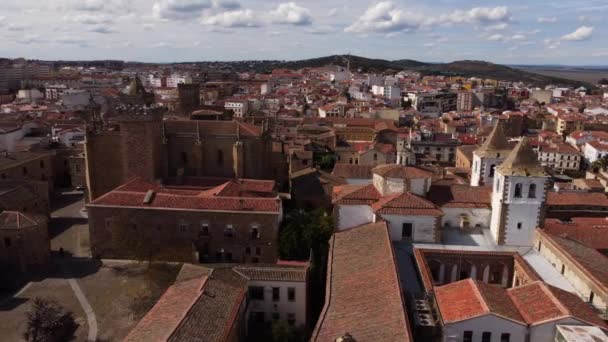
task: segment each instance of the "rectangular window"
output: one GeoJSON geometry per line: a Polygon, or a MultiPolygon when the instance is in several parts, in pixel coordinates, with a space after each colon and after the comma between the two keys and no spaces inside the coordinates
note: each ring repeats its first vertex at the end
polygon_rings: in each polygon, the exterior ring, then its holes
{"type": "Polygon", "coordinates": [[[464,331],[463,336],[463,342],[472,342],[473,340],[473,332],[471,331],[464,331]]]}
{"type": "Polygon", "coordinates": [[[279,301],[280,299],[280,288],[276,287],[273,287],[272,289],[272,293],[273,301],[279,301]]]}
{"type": "Polygon", "coordinates": [[[186,233],[188,230],[188,225],[184,223],[180,223],[182,224],[179,224],[179,231],[182,233],[186,233]]]}
{"type": "Polygon", "coordinates": [[[261,247],[256,247],[256,255],[259,255],[257,256],[261,255],[261,247]]]}
{"type": "Polygon", "coordinates": [[[402,228],[402,239],[412,239],[413,225],[412,223],[403,223],[402,228]]]}
{"type": "Polygon", "coordinates": [[[492,334],[491,332],[483,332],[482,335],[482,342],[491,342],[491,338],[492,334]]]}
{"type": "Polygon", "coordinates": [[[262,286],[249,286],[248,291],[249,295],[249,299],[254,300],[264,300],[264,287],[262,286]]]}
{"type": "Polygon", "coordinates": [[[226,262],[230,262],[234,261],[232,259],[232,253],[230,252],[226,252],[225,255],[225,260],[226,262]]]}
{"type": "Polygon", "coordinates": [[[288,300],[291,302],[295,301],[295,295],[296,291],[294,287],[289,287],[288,290],[288,300]]]}
{"type": "Polygon", "coordinates": [[[209,236],[209,225],[207,224],[201,224],[200,231],[200,236],[209,236]]]}
{"type": "Polygon", "coordinates": [[[280,314],[277,312],[273,312],[272,315],[272,319],[273,321],[277,321],[280,320],[280,314]]]}
{"type": "Polygon", "coordinates": [[[501,338],[500,342],[510,342],[510,333],[503,333],[501,334],[501,338]]]}
{"type": "Polygon", "coordinates": [[[232,225],[227,225],[225,229],[224,230],[224,236],[230,238],[232,238],[234,234],[233,228],[232,225]]]}
{"type": "Polygon", "coordinates": [[[287,316],[287,321],[290,327],[291,326],[295,326],[296,319],[295,318],[295,313],[288,313],[287,316]]]}
{"type": "Polygon", "coordinates": [[[5,237],[4,240],[4,244],[6,248],[7,246],[7,248],[11,246],[11,239],[9,237],[5,237]]]}

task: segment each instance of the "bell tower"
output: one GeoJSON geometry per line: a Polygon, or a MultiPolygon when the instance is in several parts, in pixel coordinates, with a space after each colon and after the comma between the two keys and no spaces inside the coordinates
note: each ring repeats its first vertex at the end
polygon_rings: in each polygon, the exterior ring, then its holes
{"type": "Polygon", "coordinates": [[[528,139],[524,137],[521,142],[517,145],[502,164],[496,168],[496,175],[494,179],[492,198],[491,234],[497,245],[524,246],[532,246],[535,229],[543,224],[546,196],[546,191],[548,176],[538,160],[528,139]]]}
{"type": "Polygon", "coordinates": [[[510,152],[511,148],[504,133],[503,128],[501,123],[497,123],[488,137],[481,147],[473,152],[473,161],[471,177],[471,186],[492,185],[496,167],[502,163],[510,152]]]}

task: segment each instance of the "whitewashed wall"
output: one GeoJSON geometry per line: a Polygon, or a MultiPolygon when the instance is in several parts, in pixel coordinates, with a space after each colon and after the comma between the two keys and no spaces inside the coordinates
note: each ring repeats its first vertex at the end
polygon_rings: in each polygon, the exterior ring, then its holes
{"type": "MultiPolygon", "coordinates": [[[[525,337],[528,329],[525,325],[489,314],[487,315],[471,319],[456,323],[450,323],[445,325],[444,330],[444,342],[459,342],[463,341],[463,337],[464,331],[473,331],[473,338],[472,342],[481,342],[483,332],[492,332],[491,342],[500,342],[501,333],[511,333],[510,342],[521,342],[526,341],[525,337]]],[[[530,340],[535,342],[537,340],[530,340]]]]}

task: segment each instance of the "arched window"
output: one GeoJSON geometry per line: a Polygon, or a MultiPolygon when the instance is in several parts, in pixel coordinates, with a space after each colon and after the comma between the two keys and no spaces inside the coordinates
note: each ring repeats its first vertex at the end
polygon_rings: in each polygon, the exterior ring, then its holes
{"type": "Polygon", "coordinates": [[[522,185],[521,183],[517,183],[515,186],[514,194],[514,198],[521,198],[522,196],[522,185]]]}
{"type": "Polygon", "coordinates": [[[493,178],[495,174],[495,171],[496,165],[492,164],[494,165],[491,165],[489,175],[490,178],[493,178]]]}
{"type": "Polygon", "coordinates": [[[529,187],[528,198],[536,198],[536,184],[530,184],[529,187]]]}
{"type": "Polygon", "coordinates": [[[376,161],[378,160],[378,156],[375,152],[373,155],[373,160],[376,161]]]}

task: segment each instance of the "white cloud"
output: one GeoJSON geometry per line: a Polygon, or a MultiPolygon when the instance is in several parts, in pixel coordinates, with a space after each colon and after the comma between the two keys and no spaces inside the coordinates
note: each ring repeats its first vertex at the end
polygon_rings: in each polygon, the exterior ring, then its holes
{"type": "Polygon", "coordinates": [[[96,27],[91,27],[93,28],[89,29],[89,32],[95,33],[106,34],[114,33],[116,32],[107,27],[102,26],[98,26],[96,27]]]}
{"type": "Polygon", "coordinates": [[[249,9],[244,9],[233,11],[221,12],[215,15],[205,16],[201,19],[201,23],[205,25],[223,27],[227,28],[232,27],[259,27],[263,25],[260,17],[253,11],[249,9]]]}
{"type": "Polygon", "coordinates": [[[543,42],[548,49],[555,49],[560,46],[561,42],[560,40],[556,39],[545,39],[543,42]]]}
{"type": "Polygon", "coordinates": [[[305,25],[310,25],[312,22],[312,18],[309,10],[305,8],[299,6],[293,2],[279,4],[277,8],[270,13],[271,19],[272,22],[278,24],[305,25]]]}
{"type": "Polygon", "coordinates": [[[500,34],[495,34],[488,36],[486,39],[489,41],[503,41],[507,38],[506,37],[500,34]]]}
{"type": "Polygon", "coordinates": [[[273,24],[292,25],[300,26],[312,24],[312,17],[309,10],[299,6],[296,3],[290,2],[277,5],[277,8],[269,12],[265,12],[248,9],[241,9],[225,11],[209,11],[202,16],[201,21],[202,25],[226,28],[259,27],[273,24]]]}
{"type": "Polygon", "coordinates": [[[553,16],[554,17],[540,17],[536,20],[540,23],[556,23],[558,21],[557,17],[553,16]]]}
{"type": "Polygon", "coordinates": [[[91,25],[96,25],[107,24],[112,23],[112,19],[106,15],[100,14],[78,14],[73,16],[65,16],[64,19],[82,24],[91,25]]]}
{"type": "Polygon", "coordinates": [[[456,10],[450,13],[435,16],[417,12],[412,12],[400,9],[391,1],[383,1],[369,7],[363,15],[356,20],[353,24],[346,28],[345,32],[351,32],[358,33],[367,32],[386,33],[400,31],[408,31],[435,26],[457,24],[472,24],[488,26],[494,29],[506,29],[508,21],[511,21],[511,14],[507,7],[503,6],[491,8],[487,7],[476,7],[466,11],[460,10],[456,10]]]}
{"type": "Polygon", "coordinates": [[[505,30],[508,26],[508,24],[506,23],[498,23],[500,24],[490,25],[485,27],[484,29],[487,31],[496,31],[505,30]]]}
{"type": "Polygon", "coordinates": [[[510,22],[511,18],[511,14],[507,7],[503,6],[490,8],[488,7],[476,7],[467,11],[457,10],[451,13],[439,16],[439,21],[440,23],[444,21],[448,23],[466,23],[489,24],[510,22]]]}
{"type": "Polygon", "coordinates": [[[523,34],[515,34],[510,37],[510,40],[515,41],[523,41],[527,39],[527,37],[523,34]]]}
{"type": "Polygon", "coordinates": [[[232,9],[232,10],[240,8],[241,6],[239,2],[234,0],[213,0],[213,5],[215,8],[228,9],[232,9]]]}
{"type": "Polygon", "coordinates": [[[16,32],[20,32],[25,30],[25,26],[24,25],[16,24],[10,24],[6,26],[6,29],[9,31],[16,32]]]}
{"type": "Polygon", "coordinates": [[[585,26],[581,26],[573,32],[572,32],[561,37],[561,40],[566,41],[581,41],[589,39],[592,35],[594,29],[593,27],[585,26]]]}
{"type": "Polygon", "coordinates": [[[156,0],[153,5],[152,10],[154,17],[160,19],[174,20],[193,19],[199,17],[202,13],[203,10],[209,9],[214,7],[214,4],[209,0],[156,0]]]}
{"type": "Polygon", "coordinates": [[[84,12],[100,12],[119,13],[123,14],[126,12],[131,12],[133,8],[132,7],[132,0],[67,0],[63,6],[64,10],[74,10],[84,12]]]}
{"type": "Polygon", "coordinates": [[[418,29],[424,24],[423,16],[411,12],[407,12],[396,8],[395,3],[388,1],[384,1],[376,4],[368,8],[362,16],[350,26],[345,29],[346,32],[360,33],[371,32],[387,33],[391,32],[418,29]]]}

